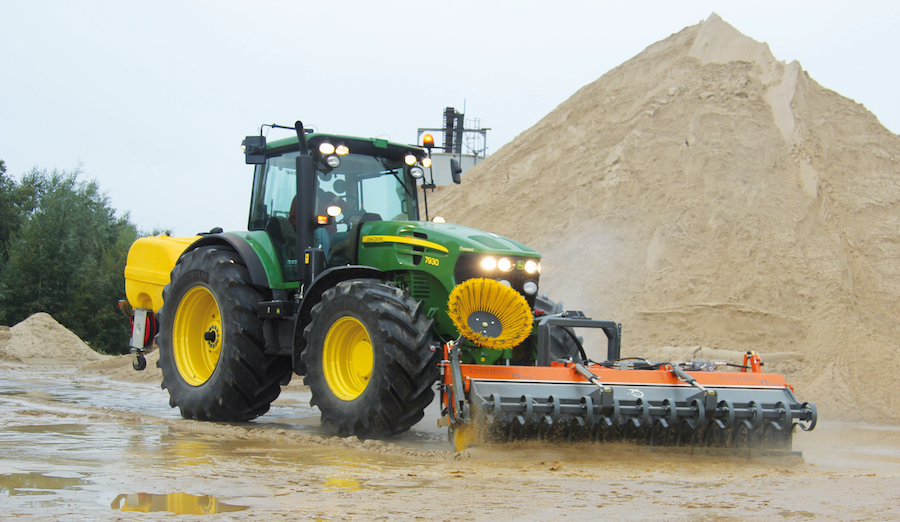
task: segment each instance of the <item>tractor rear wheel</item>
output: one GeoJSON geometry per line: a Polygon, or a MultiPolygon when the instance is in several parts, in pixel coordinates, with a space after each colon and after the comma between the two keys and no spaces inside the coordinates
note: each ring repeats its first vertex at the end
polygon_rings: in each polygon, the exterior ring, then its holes
{"type": "Polygon", "coordinates": [[[434,396],[432,386],[439,376],[436,360],[437,352],[431,338],[433,322],[422,313],[422,305],[398,289],[373,280],[352,280],[342,282],[324,292],[321,301],[311,309],[311,321],[303,331],[307,345],[302,355],[307,371],[305,381],[312,393],[311,404],[321,410],[322,423],[337,435],[375,438],[404,432],[421,419],[434,396]]]}
{"type": "Polygon", "coordinates": [[[183,418],[216,421],[247,421],[267,412],[270,404],[280,394],[280,382],[291,373],[290,358],[265,354],[262,322],[256,315],[256,304],[264,298],[249,285],[250,277],[244,262],[236,252],[218,247],[202,247],[185,254],[172,270],[170,282],[163,290],[164,304],[159,313],[161,329],[158,339],[160,358],[157,364],[163,372],[162,388],[170,390],[170,406],[179,407],[183,418]]]}

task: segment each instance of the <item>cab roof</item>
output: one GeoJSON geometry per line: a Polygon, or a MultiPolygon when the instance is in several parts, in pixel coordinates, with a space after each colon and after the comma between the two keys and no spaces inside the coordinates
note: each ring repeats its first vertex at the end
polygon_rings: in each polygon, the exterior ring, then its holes
{"type": "MultiPolygon", "coordinates": [[[[325,140],[332,141],[343,141],[341,140],[369,143],[376,148],[386,149],[391,148],[401,148],[412,151],[419,152],[424,152],[424,149],[416,145],[393,142],[384,139],[320,133],[306,133],[307,141],[313,143],[318,143],[325,140]]],[[[296,149],[298,145],[297,135],[285,138],[267,142],[266,149],[267,151],[281,148],[296,149]]]]}

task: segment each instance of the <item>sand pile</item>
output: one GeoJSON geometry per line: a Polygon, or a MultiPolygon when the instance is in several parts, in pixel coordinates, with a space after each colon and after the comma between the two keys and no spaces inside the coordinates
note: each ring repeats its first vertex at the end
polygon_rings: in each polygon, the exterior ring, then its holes
{"type": "Polygon", "coordinates": [[[156,364],[158,360],[158,349],[146,354],[147,366],[144,371],[138,372],[133,369],[131,355],[109,356],[95,352],[75,334],[60,324],[47,313],[36,313],[13,327],[0,326],[0,362],[34,365],[78,365],[82,371],[99,374],[113,380],[135,382],[162,382],[162,375],[156,364]]]}
{"type": "Polygon", "coordinates": [[[798,357],[766,367],[786,374],[803,400],[816,400],[825,417],[900,421],[900,364],[895,356],[900,335],[896,302],[900,286],[900,138],[886,130],[864,107],[816,84],[797,63],[776,61],[766,45],[748,38],[714,15],[663,40],[581,89],[535,125],[466,174],[463,185],[429,194],[430,209],[450,221],[487,229],[528,244],[544,253],[541,290],[592,317],[614,318],[624,323],[623,354],[665,357],[662,347],[705,347],[722,350],[794,353],[798,357]]]}
{"type": "Polygon", "coordinates": [[[7,327],[0,328],[0,361],[34,364],[64,364],[74,362],[83,362],[99,360],[106,358],[89,347],[75,334],[60,324],[48,314],[41,312],[33,315],[11,328],[7,327]]]}
{"type": "Polygon", "coordinates": [[[9,341],[11,339],[12,335],[8,326],[0,326],[0,358],[3,358],[4,350],[3,352],[5,346],[9,341]]]}

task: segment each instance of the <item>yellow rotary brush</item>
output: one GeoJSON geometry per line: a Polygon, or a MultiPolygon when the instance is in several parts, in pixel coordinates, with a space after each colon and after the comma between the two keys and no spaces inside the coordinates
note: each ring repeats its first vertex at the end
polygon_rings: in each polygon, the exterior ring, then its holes
{"type": "Polygon", "coordinates": [[[510,349],[521,343],[532,332],[533,315],[524,297],[513,289],[495,280],[482,278],[468,279],[455,287],[449,295],[448,314],[461,335],[480,347],[494,349],[510,349]]]}

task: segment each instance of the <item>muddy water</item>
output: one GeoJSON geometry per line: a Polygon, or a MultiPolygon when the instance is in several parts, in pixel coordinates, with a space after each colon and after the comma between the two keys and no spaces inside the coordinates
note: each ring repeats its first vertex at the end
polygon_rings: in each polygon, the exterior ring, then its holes
{"type": "Polygon", "coordinates": [[[216,519],[297,520],[580,520],[606,518],[621,520],[900,520],[900,427],[822,422],[814,432],[796,434],[794,447],[803,451],[804,459],[753,460],[656,452],[627,445],[542,445],[535,443],[498,447],[476,447],[459,454],[451,453],[443,431],[435,428],[436,409],[410,433],[387,443],[329,438],[319,431],[317,412],[308,406],[308,395],[303,388],[290,387],[259,422],[235,425],[183,421],[168,405],[168,395],[156,385],[105,381],[65,368],[0,368],[0,518],[22,520],[169,520],[173,512],[187,519],[217,512],[216,519]]]}

